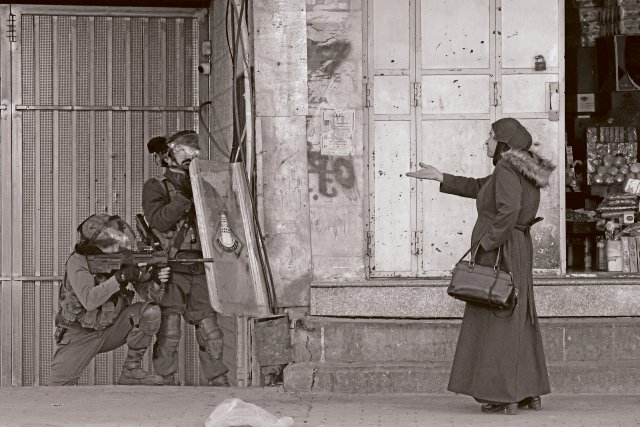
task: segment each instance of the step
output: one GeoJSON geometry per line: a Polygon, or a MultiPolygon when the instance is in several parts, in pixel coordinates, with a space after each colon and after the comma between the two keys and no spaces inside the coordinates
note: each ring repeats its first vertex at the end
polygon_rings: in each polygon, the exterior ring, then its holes
{"type": "MultiPolygon", "coordinates": [[[[427,318],[462,317],[465,304],[448,296],[446,291],[449,279],[408,279],[391,278],[378,279],[314,282],[310,288],[310,313],[319,316],[399,318],[427,318]]],[[[636,275],[599,277],[594,273],[541,278],[534,278],[536,305],[539,315],[549,317],[640,316],[640,276],[636,275]]]]}
{"type": "MultiPolygon", "coordinates": [[[[307,362],[290,364],[284,369],[284,386],[287,391],[328,393],[333,392],[362,393],[446,393],[451,364],[446,362],[385,364],[367,363],[323,363],[307,362]]],[[[552,393],[601,393],[634,394],[640,393],[640,367],[636,361],[603,362],[557,362],[548,364],[552,393]]]]}
{"type": "MultiPolygon", "coordinates": [[[[296,326],[294,344],[297,362],[352,363],[405,363],[451,362],[455,351],[461,320],[457,319],[422,320],[408,319],[350,319],[308,316],[296,326]]],[[[540,322],[544,348],[547,362],[636,360],[640,367],[640,318],[541,318],[540,322]]]]}

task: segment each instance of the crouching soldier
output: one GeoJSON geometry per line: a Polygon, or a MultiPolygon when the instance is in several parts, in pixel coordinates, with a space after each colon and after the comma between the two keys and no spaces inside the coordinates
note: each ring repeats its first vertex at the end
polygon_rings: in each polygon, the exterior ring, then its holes
{"type": "Polygon", "coordinates": [[[129,264],[116,271],[106,274],[91,274],[87,256],[118,253],[131,248],[134,236],[128,224],[118,217],[102,214],[89,216],[78,228],[78,241],[66,264],[64,280],[60,289],[55,338],[58,345],[52,360],[49,385],[76,385],[84,369],[97,354],[113,350],[127,343],[128,351],[117,383],[125,385],[159,385],[163,383],[163,377],[142,370],[142,359],[160,325],[160,309],[158,302],[162,297],[170,273],[168,267],[158,270],[153,280],[146,268],[129,264]],[[131,303],[134,293],[126,288],[130,282],[144,302],[131,303]]]}
{"type": "MultiPolygon", "coordinates": [[[[178,369],[178,349],[181,336],[181,315],[189,323],[195,326],[199,352],[200,367],[210,386],[230,386],[226,374],[228,369],[222,361],[223,349],[223,333],[217,323],[217,315],[210,302],[203,262],[175,264],[172,268],[172,276],[160,304],[162,308],[161,324],[154,347],[153,361],[155,370],[165,378],[165,384],[176,384],[176,373],[178,369]]],[[[195,214],[189,171],[191,160],[199,155],[198,134],[193,131],[184,130],[167,137],[157,137],[150,140],[147,146],[159,165],[166,168],[163,176],[149,179],[143,186],[142,203],[145,216],[170,258],[185,259],[203,258],[195,214]]]]}

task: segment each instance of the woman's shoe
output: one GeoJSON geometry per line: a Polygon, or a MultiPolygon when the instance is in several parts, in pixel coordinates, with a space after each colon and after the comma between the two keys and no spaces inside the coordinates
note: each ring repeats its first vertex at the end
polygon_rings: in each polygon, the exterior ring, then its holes
{"type": "Polygon", "coordinates": [[[524,399],[518,402],[518,407],[521,408],[525,408],[527,407],[536,411],[540,411],[541,409],[541,400],[540,396],[533,396],[524,399]]]}
{"type": "Polygon", "coordinates": [[[501,413],[509,415],[517,415],[518,403],[486,403],[481,405],[481,411],[485,413],[501,413]]]}

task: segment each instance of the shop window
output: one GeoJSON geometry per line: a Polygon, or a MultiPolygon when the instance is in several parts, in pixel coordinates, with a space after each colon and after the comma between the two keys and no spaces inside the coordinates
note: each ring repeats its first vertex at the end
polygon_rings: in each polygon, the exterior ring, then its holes
{"type": "Polygon", "coordinates": [[[566,151],[566,178],[567,272],[596,272],[600,274],[637,274],[640,270],[640,216],[639,212],[640,180],[640,163],[638,146],[640,127],[640,2],[625,3],[593,0],[575,0],[566,3],[566,119],[567,142],[566,151]]]}

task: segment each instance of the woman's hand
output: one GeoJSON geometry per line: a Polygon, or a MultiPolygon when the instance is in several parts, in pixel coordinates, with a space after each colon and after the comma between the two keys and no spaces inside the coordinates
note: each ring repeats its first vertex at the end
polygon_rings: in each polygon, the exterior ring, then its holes
{"type": "Polygon", "coordinates": [[[418,163],[422,169],[415,172],[410,172],[406,173],[407,176],[415,178],[420,179],[434,180],[442,183],[443,179],[443,174],[439,171],[434,166],[428,165],[422,162],[418,163]]]}

